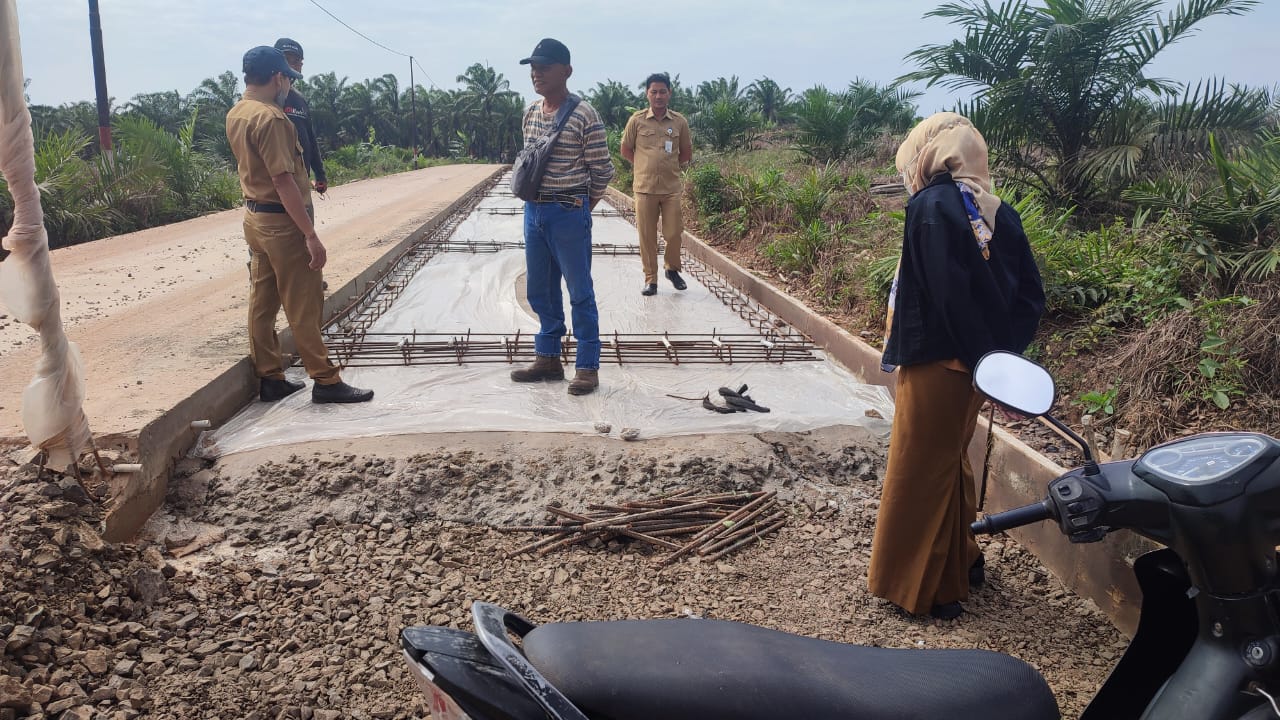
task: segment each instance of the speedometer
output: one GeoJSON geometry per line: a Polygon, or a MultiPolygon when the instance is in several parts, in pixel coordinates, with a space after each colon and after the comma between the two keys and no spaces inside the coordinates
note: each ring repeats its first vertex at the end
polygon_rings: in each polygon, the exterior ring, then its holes
{"type": "Polygon", "coordinates": [[[1150,485],[1162,491],[1176,503],[1205,506],[1224,501],[1243,493],[1255,476],[1280,456],[1280,442],[1265,435],[1254,433],[1208,433],[1179,440],[1149,449],[1133,466],[1133,472],[1150,485]]]}
{"type": "Polygon", "coordinates": [[[1265,451],[1268,446],[1260,437],[1249,435],[1224,434],[1200,436],[1158,447],[1145,454],[1139,461],[1139,465],[1147,468],[1160,477],[1183,484],[1196,485],[1213,483],[1225,477],[1265,451]]]}

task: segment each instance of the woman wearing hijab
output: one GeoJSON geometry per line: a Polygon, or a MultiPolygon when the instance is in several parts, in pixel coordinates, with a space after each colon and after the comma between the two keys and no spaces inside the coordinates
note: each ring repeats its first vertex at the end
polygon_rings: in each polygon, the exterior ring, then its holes
{"type": "Polygon", "coordinates": [[[954,113],[938,113],[917,125],[898,150],[896,162],[909,192],[901,260],[891,292],[882,367],[898,376],[888,461],[869,571],[869,590],[912,614],[951,619],[960,615],[971,584],[982,583],[983,558],[969,527],[976,517],[976,491],[967,453],[983,398],[973,389],[971,372],[978,359],[992,350],[1024,351],[1034,334],[1045,303],[1041,280],[1017,211],[992,194],[986,142],[969,120],[954,113]]]}

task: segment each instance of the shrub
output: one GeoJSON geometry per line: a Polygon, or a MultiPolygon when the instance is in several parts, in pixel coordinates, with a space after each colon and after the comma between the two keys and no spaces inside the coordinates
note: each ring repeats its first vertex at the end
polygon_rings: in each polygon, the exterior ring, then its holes
{"type": "Polygon", "coordinates": [[[763,120],[759,114],[751,111],[745,101],[739,99],[719,98],[694,114],[693,124],[707,143],[718,150],[749,146],[756,132],[763,126],[763,120]]]}
{"type": "Polygon", "coordinates": [[[782,208],[787,188],[783,171],[774,167],[768,167],[758,172],[745,172],[732,174],[727,181],[730,188],[736,193],[749,220],[753,225],[758,226],[775,219],[782,208]]]}
{"type": "Polygon", "coordinates": [[[1132,228],[1119,221],[1088,232],[1073,231],[1065,227],[1073,211],[1051,211],[1032,194],[1013,203],[1022,218],[1024,230],[1040,265],[1048,312],[1069,316],[1082,316],[1092,312],[1096,321],[1106,325],[1123,325],[1133,321],[1149,322],[1153,317],[1183,305],[1179,284],[1182,274],[1177,250],[1170,239],[1170,229],[1163,226],[1145,229],[1145,216],[1136,217],[1132,228]]]}
{"type": "Polygon", "coordinates": [[[798,184],[787,187],[785,194],[786,200],[794,215],[796,227],[803,231],[821,219],[831,199],[833,192],[840,182],[839,178],[829,167],[812,169],[798,184]]]}
{"type": "Polygon", "coordinates": [[[709,219],[731,208],[732,203],[728,188],[728,184],[719,167],[712,163],[698,164],[688,172],[688,179],[696,206],[700,214],[709,219]]]}
{"type": "Polygon", "coordinates": [[[411,150],[379,144],[371,140],[342,147],[325,157],[326,171],[332,185],[412,170],[411,150]]]}
{"type": "Polygon", "coordinates": [[[1280,268],[1280,135],[1268,135],[1259,148],[1243,148],[1228,157],[1214,137],[1210,136],[1212,174],[1207,181],[1196,177],[1182,179],[1170,177],[1138,185],[1125,192],[1125,197],[1142,207],[1172,214],[1189,224],[1193,231],[1186,248],[1209,277],[1225,279],[1228,292],[1238,280],[1263,280],[1280,268]]]}
{"type": "Polygon", "coordinates": [[[841,226],[832,227],[822,220],[816,219],[797,232],[783,236],[767,244],[763,250],[763,254],[784,270],[792,272],[809,273],[815,269],[821,256],[830,246],[838,241],[837,235],[844,230],[841,226]]]}

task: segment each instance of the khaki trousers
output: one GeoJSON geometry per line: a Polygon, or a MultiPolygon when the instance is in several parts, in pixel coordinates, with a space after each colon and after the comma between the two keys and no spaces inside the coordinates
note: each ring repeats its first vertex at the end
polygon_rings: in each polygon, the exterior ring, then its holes
{"type": "Polygon", "coordinates": [[[339,369],[331,363],[321,333],[321,320],[323,309],[322,272],[309,269],[310,258],[303,234],[286,213],[257,213],[246,210],[243,227],[246,241],[252,254],[250,271],[251,279],[248,320],[250,356],[259,378],[284,379],[284,367],[276,325],[277,315],[282,306],[292,332],[297,350],[310,377],[322,386],[340,381],[339,369]]]}
{"type": "Polygon", "coordinates": [[[657,233],[659,218],[662,223],[662,231],[665,241],[664,270],[681,270],[681,243],[683,228],[681,194],[660,195],[645,193],[635,193],[636,218],[645,284],[657,283],[657,258],[658,244],[657,233]]]}
{"type": "Polygon", "coordinates": [[[967,451],[984,398],[972,388],[972,374],[945,367],[947,361],[899,368],[888,462],[873,543],[869,574],[869,590],[914,614],[927,614],[933,606],[968,598],[968,570],[981,554],[969,526],[976,518],[976,489],[967,451]]]}

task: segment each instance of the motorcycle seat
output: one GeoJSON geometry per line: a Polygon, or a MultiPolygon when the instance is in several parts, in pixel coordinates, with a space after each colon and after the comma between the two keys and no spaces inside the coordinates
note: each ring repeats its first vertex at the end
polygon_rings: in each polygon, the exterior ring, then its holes
{"type": "Polygon", "coordinates": [[[950,720],[1057,720],[1061,716],[1046,681],[1033,667],[1013,657],[989,651],[894,649],[850,645],[793,635],[751,625],[717,620],[664,620],[561,623],[540,625],[523,637],[523,650],[530,663],[588,717],[613,720],[689,720],[802,718],[806,720],[896,720],[934,718],[950,720]]]}

